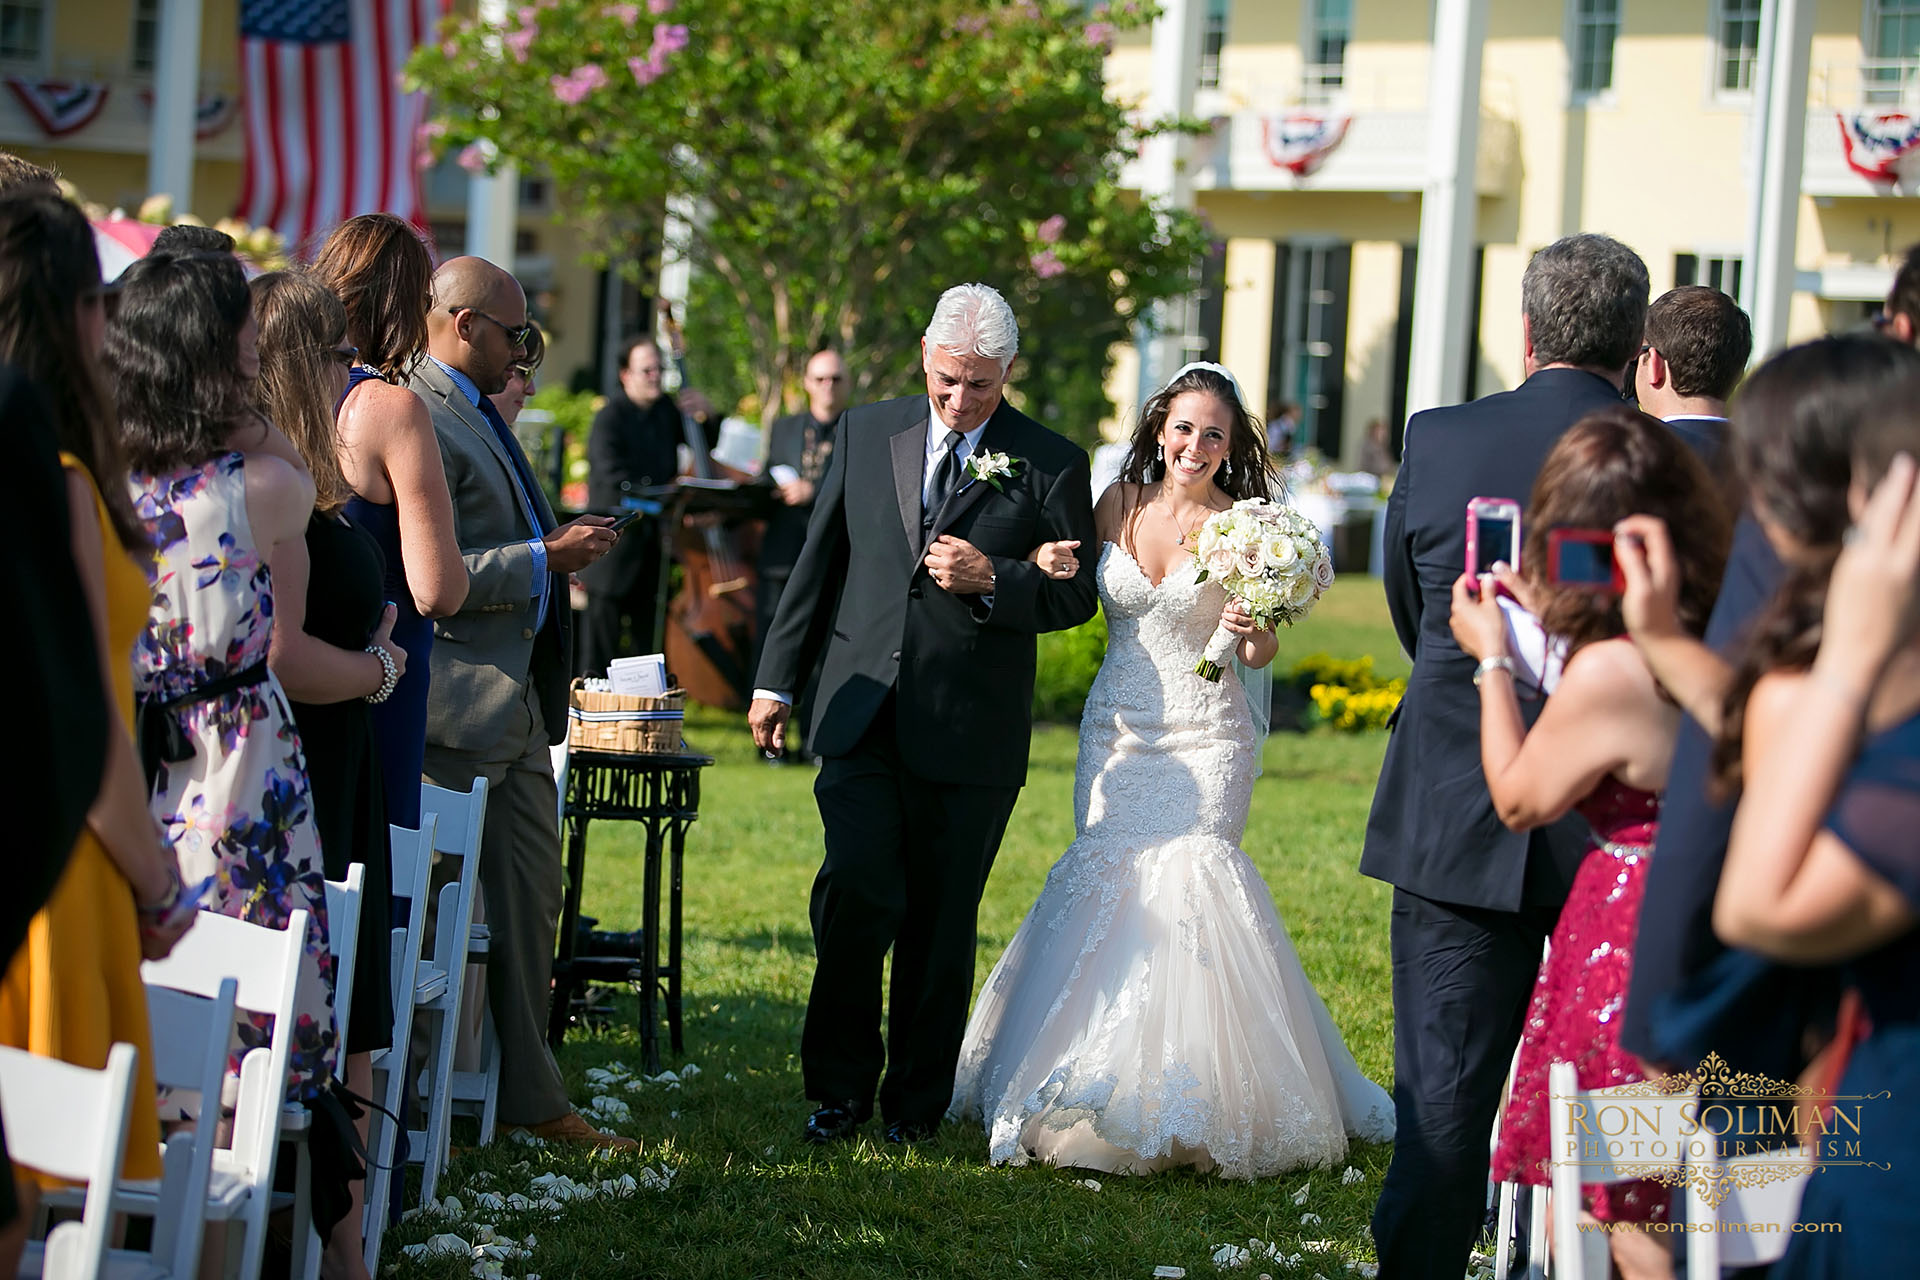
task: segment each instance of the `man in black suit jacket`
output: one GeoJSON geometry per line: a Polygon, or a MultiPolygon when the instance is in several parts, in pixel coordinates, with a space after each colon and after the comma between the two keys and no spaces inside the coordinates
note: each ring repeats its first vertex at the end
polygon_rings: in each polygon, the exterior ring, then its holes
{"type": "Polygon", "coordinates": [[[1586,845],[1577,818],[1531,833],[1510,832],[1496,815],[1482,771],[1476,669],[1449,630],[1451,586],[1464,570],[1464,507],[1476,495],[1528,500],[1537,470],[1561,434],[1585,414],[1620,403],[1623,375],[1642,338],[1648,297],[1647,269],[1630,249],[1604,236],[1577,234],[1536,252],[1521,282],[1527,379],[1520,387],[1470,404],[1419,412],[1408,422],[1404,455],[1387,511],[1385,585],[1395,628],[1415,664],[1387,751],[1368,825],[1361,871],[1394,884],[1391,936],[1396,1045],[1396,1150],[1371,1222],[1384,1278],[1461,1276],[1483,1218],[1490,1131],[1540,956],[1586,845]]]}
{"type": "MultiPolygon", "coordinates": [[[[1726,477],[1732,468],[1718,468],[1727,430],[1727,402],[1745,370],[1753,349],[1750,319],[1731,297],[1711,287],[1690,285],[1669,290],[1650,305],[1644,337],[1633,368],[1633,392],[1641,410],[1661,419],[1711,467],[1726,477]]],[[[1729,486],[1728,497],[1738,503],[1729,486]]]]}
{"type": "MultiPolygon", "coordinates": [[[[648,487],[674,483],[678,472],[678,448],[684,437],[681,412],[673,398],[662,390],[663,361],[659,348],[651,336],[637,336],[623,344],[620,375],[621,393],[609,397],[593,419],[588,440],[588,506],[596,512],[618,516],[629,508],[629,499],[648,487]]],[[[653,652],[659,623],[659,586],[662,564],[659,520],[644,516],[628,526],[612,551],[579,575],[588,592],[575,668],[582,675],[604,676],[610,660],[623,654],[653,652]]]]}
{"type": "Polygon", "coordinates": [[[971,992],[978,899],[1027,771],[1036,634],[1086,622],[1097,605],[1090,555],[1071,579],[1053,580],[1025,558],[1042,541],[1095,538],[1087,455],[1001,400],[1018,337],[1013,315],[997,291],[964,284],[944,293],[921,344],[928,391],[844,413],[805,542],[766,644],[749,719],[762,749],[780,748],[793,694],[825,650],[811,745],[824,762],[815,791],[825,830],[825,858],[810,901],[817,960],[801,1047],[806,1093],[821,1105],[807,1121],[806,1138],[820,1143],[851,1136],[872,1112],[876,1088],[891,1143],[929,1136],[949,1105],[971,992]],[[889,947],[893,952],[887,1043],[881,1037],[881,973],[889,947]]]}

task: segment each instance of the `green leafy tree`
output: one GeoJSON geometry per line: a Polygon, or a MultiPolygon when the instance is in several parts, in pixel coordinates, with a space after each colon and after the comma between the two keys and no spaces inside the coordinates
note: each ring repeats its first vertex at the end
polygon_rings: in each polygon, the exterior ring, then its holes
{"type": "Polygon", "coordinates": [[[963,280],[985,280],[1006,292],[1021,318],[1030,360],[1016,385],[1031,407],[1086,440],[1106,405],[1100,386],[1109,348],[1151,301],[1187,291],[1207,235],[1193,215],[1153,208],[1119,190],[1119,170],[1146,134],[1130,106],[1103,93],[1103,58],[1115,31],[1147,21],[1151,11],[1132,5],[1111,14],[1063,0],[916,0],[647,0],[639,4],[546,0],[516,10],[501,27],[455,19],[411,67],[440,107],[430,130],[471,169],[505,157],[553,176],[586,252],[614,261],[641,258],[668,233],[667,209],[681,210],[678,250],[704,275],[695,295],[710,301],[686,319],[690,346],[749,376],[766,418],[792,399],[807,354],[829,342],[845,352],[856,395],[896,394],[915,385],[919,333],[940,290],[963,280]]]}

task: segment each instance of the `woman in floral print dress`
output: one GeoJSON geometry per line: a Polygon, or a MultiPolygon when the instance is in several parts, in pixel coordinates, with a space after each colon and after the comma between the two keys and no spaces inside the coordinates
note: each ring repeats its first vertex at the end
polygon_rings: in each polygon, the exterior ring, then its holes
{"type": "MultiPolygon", "coordinates": [[[[135,510],[149,532],[154,555],[154,603],[134,656],[142,751],[152,779],[151,809],[172,835],[186,882],[216,877],[203,908],[280,929],[295,909],[309,912],[287,1096],[306,1101],[325,1088],[335,1071],[334,962],[329,952],[323,865],[300,743],[284,693],[267,667],[276,589],[305,592],[305,534],[314,488],[288,443],[252,409],[252,383],[258,372],[257,338],[245,276],[231,255],[189,254],[143,258],[124,275],[121,303],[109,333],[108,352],[129,460],[135,510]]],[[[230,1073],[237,1073],[240,1053],[270,1041],[270,1018],[242,1018],[230,1073]]]]}

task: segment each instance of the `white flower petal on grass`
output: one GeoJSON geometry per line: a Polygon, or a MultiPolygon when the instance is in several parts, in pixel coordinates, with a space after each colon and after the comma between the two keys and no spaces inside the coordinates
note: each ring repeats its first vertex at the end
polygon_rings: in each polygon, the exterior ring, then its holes
{"type": "Polygon", "coordinates": [[[547,1141],[523,1129],[516,1129],[509,1130],[508,1136],[509,1140],[528,1146],[539,1148],[544,1148],[548,1145],[547,1141]]]}
{"type": "Polygon", "coordinates": [[[1349,1261],[1349,1268],[1364,1280],[1377,1280],[1379,1272],[1379,1267],[1377,1263],[1357,1261],[1349,1261]]]}
{"type": "Polygon", "coordinates": [[[1320,1215],[1311,1212],[1301,1215],[1301,1226],[1316,1226],[1322,1224],[1322,1219],[1320,1215]]]}
{"type": "Polygon", "coordinates": [[[504,1266],[501,1262],[489,1259],[474,1262],[471,1268],[471,1275],[477,1280],[505,1280],[505,1273],[504,1266]]]}
{"type": "Polygon", "coordinates": [[[726,1072],[723,1078],[727,1081],[732,1082],[737,1082],[737,1078],[733,1072],[726,1072]]]}
{"type": "Polygon", "coordinates": [[[617,1179],[602,1180],[598,1185],[601,1192],[607,1195],[624,1198],[635,1194],[639,1188],[637,1181],[631,1174],[626,1174],[617,1179]]]}
{"type": "Polygon", "coordinates": [[[474,1196],[474,1206],[476,1210],[482,1210],[499,1211],[507,1207],[506,1197],[496,1191],[481,1191],[474,1196]]]}
{"type": "Polygon", "coordinates": [[[1301,1245],[1302,1249],[1311,1253],[1324,1253],[1333,1252],[1336,1248],[1335,1242],[1328,1240],[1316,1240],[1312,1241],[1303,1241],[1301,1245]]]}
{"type": "Polygon", "coordinates": [[[612,1123],[626,1123],[632,1119],[630,1108],[625,1102],[609,1095],[597,1095],[585,1110],[589,1116],[612,1123]]]}
{"type": "Polygon", "coordinates": [[[683,1081],[696,1078],[702,1074],[702,1070],[697,1064],[687,1063],[680,1070],[680,1076],[683,1081]]]}
{"type": "Polygon", "coordinates": [[[1073,1185],[1087,1189],[1091,1191],[1098,1192],[1102,1190],[1102,1183],[1096,1179],[1088,1178],[1076,1180],[1073,1185]]]}
{"type": "Polygon", "coordinates": [[[629,1078],[632,1073],[622,1064],[615,1063],[607,1067],[590,1068],[584,1073],[586,1081],[591,1085],[610,1087],[623,1082],[629,1078]]]}
{"type": "Polygon", "coordinates": [[[469,1241],[458,1235],[447,1233],[433,1235],[424,1243],[404,1247],[403,1255],[418,1258],[429,1258],[443,1256],[470,1256],[472,1247],[469,1241]]]}
{"type": "Polygon", "coordinates": [[[528,1211],[534,1208],[534,1203],[528,1196],[518,1193],[511,1193],[505,1199],[504,1207],[509,1211],[522,1212],[528,1211]]]}
{"type": "Polygon", "coordinates": [[[1156,1266],[1152,1274],[1155,1280],[1183,1280],[1187,1273],[1183,1267],[1166,1265],[1156,1266]]]}
{"type": "Polygon", "coordinates": [[[1245,1248],[1230,1244],[1219,1245],[1213,1252],[1211,1260],[1216,1268],[1224,1270],[1244,1268],[1250,1260],[1252,1254],[1245,1248]]]}
{"type": "Polygon", "coordinates": [[[1309,1181],[1293,1193],[1292,1199],[1294,1206],[1302,1206],[1306,1204],[1310,1194],[1311,1182],[1309,1181]]]}
{"type": "Polygon", "coordinates": [[[1355,1167],[1350,1166],[1344,1169],[1342,1176],[1342,1184],[1350,1186],[1364,1181],[1364,1174],[1355,1167]]]}

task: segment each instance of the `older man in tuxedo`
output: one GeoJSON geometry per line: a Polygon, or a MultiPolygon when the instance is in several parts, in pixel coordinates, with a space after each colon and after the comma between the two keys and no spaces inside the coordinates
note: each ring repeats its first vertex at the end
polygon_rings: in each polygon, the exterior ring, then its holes
{"type": "Polygon", "coordinates": [[[1478,671],[1448,629],[1451,586],[1464,570],[1466,504],[1478,495],[1527,501],[1539,466],[1563,432],[1586,413],[1620,403],[1623,377],[1641,342],[1649,300],[1644,263],[1629,248],[1605,236],[1576,234],[1536,252],[1522,280],[1525,381],[1517,389],[1470,403],[1414,415],[1387,513],[1385,587],[1394,625],[1415,664],[1387,751],[1368,824],[1361,871],[1394,885],[1391,934],[1395,1035],[1396,1145],[1372,1224],[1383,1278],[1461,1276],[1482,1221],[1491,1127],[1540,956],[1585,847],[1576,819],[1529,833],[1510,832],[1496,815],[1480,765],[1478,671]]]}
{"type": "Polygon", "coordinates": [[[549,748],[566,734],[571,633],[566,577],[605,555],[617,539],[608,517],[590,516],[558,525],[523,453],[489,397],[506,389],[510,365],[524,354],[527,320],[525,296],[513,275],[477,257],[460,257],[443,264],[434,277],[427,358],[416,367],[410,385],[428,406],[453,499],[456,534],[472,584],[460,612],[435,621],[424,772],[429,782],[463,792],[483,775],[490,786],[479,873],[492,940],[487,969],[489,999],[502,1054],[498,1116],[501,1123],[548,1139],[594,1146],[632,1147],[634,1141],[597,1132],[573,1111],[544,1035],[562,883],[556,790],[549,748]]]}
{"type": "Polygon", "coordinates": [[[820,1144],[850,1137],[872,1113],[877,1088],[889,1143],[930,1136],[949,1105],[971,992],[978,901],[1027,770],[1036,633],[1070,627],[1090,618],[1097,603],[1090,555],[1070,578],[1054,580],[1025,558],[1042,541],[1094,539],[1087,454],[1028,418],[1001,398],[1019,338],[1012,311],[996,291],[976,283],[943,293],[921,344],[926,393],[855,408],[842,415],[807,535],[767,640],[749,718],[758,744],[770,750],[782,746],[792,696],[825,650],[810,746],[824,761],[815,791],[825,830],[825,858],[811,897],[817,960],[802,1041],[804,1088],[819,1105],[806,1122],[805,1138],[820,1144]],[[889,949],[893,951],[887,1042],[881,1035],[881,974],[889,949]]]}

